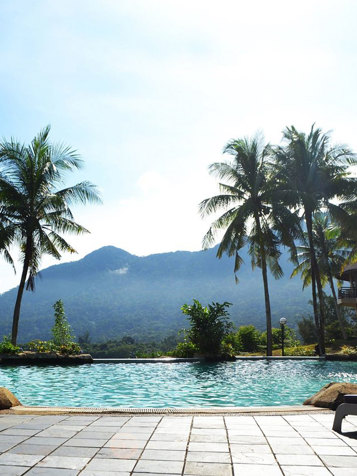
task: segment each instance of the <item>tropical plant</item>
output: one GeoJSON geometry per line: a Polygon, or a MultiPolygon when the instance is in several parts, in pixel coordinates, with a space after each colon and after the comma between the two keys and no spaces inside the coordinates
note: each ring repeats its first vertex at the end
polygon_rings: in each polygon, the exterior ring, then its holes
{"type": "Polygon", "coordinates": [[[3,336],[3,340],[4,341],[0,342],[0,354],[16,354],[20,352],[20,347],[12,344],[9,336],[3,336]]]}
{"type": "Polygon", "coordinates": [[[55,323],[51,331],[53,336],[53,341],[56,346],[66,346],[72,343],[74,338],[71,332],[71,328],[68,322],[65,314],[64,307],[62,300],[59,300],[53,305],[55,318],[55,323]]]}
{"type": "MultiPolygon", "coordinates": [[[[321,283],[323,287],[328,283],[332,293],[336,315],[338,320],[343,338],[347,338],[344,322],[341,314],[334,282],[334,276],[338,275],[350,255],[350,250],[344,247],[346,240],[341,241],[341,234],[340,229],[333,224],[328,213],[317,212],[313,214],[313,237],[318,268],[320,273],[321,283]]],[[[298,264],[292,273],[292,277],[300,273],[303,280],[303,288],[311,284],[312,278],[310,249],[306,232],[304,235],[303,245],[296,248],[298,252],[297,257],[298,264]]]]}
{"type": "Polygon", "coordinates": [[[228,183],[220,183],[221,194],[202,201],[200,205],[202,217],[224,209],[224,214],[214,221],[204,238],[202,245],[206,248],[214,244],[216,233],[221,230],[225,231],[217,252],[217,257],[221,258],[224,253],[235,257],[234,272],[238,271],[242,263],[242,258],[238,252],[248,243],[253,270],[257,266],[261,269],[264,288],[264,293],[266,316],[267,342],[267,355],[272,355],[271,312],[268,279],[268,267],[276,279],[281,277],[283,273],[279,263],[281,252],[279,247],[281,243],[294,249],[294,237],[298,235],[297,217],[288,210],[277,196],[276,182],[271,173],[271,168],[267,158],[268,147],[263,147],[261,139],[257,136],[252,139],[247,138],[234,140],[227,144],[223,151],[235,157],[229,162],[213,163],[209,168],[211,172],[228,183]]]}
{"type": "Polygon", "coordinates": [[[253,352],[257,351],[260,343],[260,332],[256,329],[254,325],[246,325],[244,326],[240,326],[236,334],[237,343],[239,351],[248,352],[253,352]]]}
{"type": "Polygon", "coordinates": [[[192,305],[184,304],[181,308],[182,312],[187,316],[191,325],[190,329],[186,332],[187,337],[191,343],[195,346],[200,354],[209,358],[216,358],[221,356],[221,345],[224,337],[229,333],[232,328],[232,324],[229,320],[229,315],[226,309],[232,304],[227,302],[221,303],[212,303],[205,307],[197,300],[194,300],[192,305]]]}
{"type": "Polygon", "coordinates": [[[13,316],[12,337],[12,343],[16,345],[22,298],[26,282],[26,289],[34,290],[35,278],[38,271],[42,255],[48,254],[57,259],[61,259],[61,252],[75,253],[74,249],[61,235],[68,232],[79,234],[89,231],[73,220],[73,215],[70,208],[71,204],[77,202],[83,203],[99,201],[98,193],[94,185],[86,181],[82,182],[70,187],[58,189],[63,180],[63,172],[72,171],[81,167],[82,163],[75,151],[68,147],[50,143],[49,138],[50,127],[48,126],[35,137],[29,145],[22,144],[14,140],[4,141],[0,144],[0,207],[2,215],[6,217],[11,241],[15,241],[19,244],[23,265],[13,316]]]}
{"type": "Polygon", "coordinates": [[[348,167],[355,162],[353,153],[344,146],[331,146],[329,136],[313,125],[308,134],[299,131],[293,126],[286,128],[283,133],[284,145],[272,149],[276,163],[276,176],[284,203],[292,208],[300,211],[305,221],[308,241],[310,250],[312,297],[315,322],[318,333],[320,353],[325,354],[325,314],[323,304],[323,295],[321,278],[317,259],[313,234],[313,214],[323,208],[334,209],[333,199],[345,197],[346,190],[350,196],[352,189],[356,190],[356,181],[348,177],[348,167]]]}

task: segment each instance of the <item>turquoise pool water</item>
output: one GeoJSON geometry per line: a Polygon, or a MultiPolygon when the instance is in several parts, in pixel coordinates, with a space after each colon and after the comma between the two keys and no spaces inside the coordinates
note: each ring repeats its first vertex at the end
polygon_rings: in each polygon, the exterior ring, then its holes
{"type": "Polygon", "coordinates": [[[186,407],[271,406],[300,404],[327,383],[334,381],[357,382],[357,362],[332,362],[287,360],[283,361],[261,361],[240,361],[211,364],[191,363],[99,364],[67,367],[55,366],[46,366],[0,367],[0,385],[8,388],[26,405],[107,407],[158,408],[169,407],[173,408],[186,407]]]}

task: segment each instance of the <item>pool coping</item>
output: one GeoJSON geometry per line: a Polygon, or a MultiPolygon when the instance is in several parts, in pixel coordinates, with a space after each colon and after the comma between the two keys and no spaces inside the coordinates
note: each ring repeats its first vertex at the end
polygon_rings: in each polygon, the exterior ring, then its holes
{"type": "Polygon", "coordinates": [[[73,414],[104,414],[129,415],[154,414],[165,415],[170,414],[177,415],[208,414],[230,415],[234,414],[239,415],[275,415],[294,414],[329,413],[333,413],[333,411],[327,408],[316,407],[308,405],[304,405],[248,407],[205,407],[167,408],[132,408],[110,407],[62,407],[30,406],[19,405],[11,408],[8,412],[18,415],[50,415],[73,414]]]}
{"type": "MultiPolygon", "coordinates": [[[[202,362],[211,363],[203,358],[193,357],[195,358],[187,358],[165,357],[159,357],[157,358],[93,358],[93,364],[106,363],[168,363],[191,362],[202,362]]],[[[326,356],[235,356],[235,361],[240,360],[319,360],[323,361],[326,360],[326,356]]],[[[225,363],[228,361],[224,361],[225,363]]]]}

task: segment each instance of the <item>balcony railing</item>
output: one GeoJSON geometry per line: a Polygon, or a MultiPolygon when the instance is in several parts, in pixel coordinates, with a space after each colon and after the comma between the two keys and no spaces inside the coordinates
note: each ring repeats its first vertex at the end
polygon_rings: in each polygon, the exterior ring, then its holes
{"type": "Polygon", "coordinates": [[[357,299],[357,288],[353,287],[340,287],[338,291],[338,298],[341,299],[357,299]]]}

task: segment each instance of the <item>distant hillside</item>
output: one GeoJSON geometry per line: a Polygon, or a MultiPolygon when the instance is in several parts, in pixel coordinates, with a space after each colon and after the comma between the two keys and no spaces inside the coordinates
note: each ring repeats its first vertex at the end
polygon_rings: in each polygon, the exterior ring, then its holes
{"type": "MultiPolygon", "coordinates": [[[[93,341],[128,335],[143,339],[159,338],[176,332],[187,324],[180,310],[182,304],[191,302],[195,298],[204,303],[228,301],[233,303],[230,312],[233,322],[238,325],[251,323],[263,330],[265,318],[263,291],[260,269],[251,270],[249,258],[245,253],[245,263],[239,272],[239,285],[234,284],[233,260],[225,256],[220,260],[216,258],[217,247],[206,251],[191,252],[181,251],[138,257],[111,245],[92,252],[79,261],[56,265],[43,270],[37,281],[35,293],[25,292],[23,302],[20,322],[19,341],[23,342],[36,338],[49,338],[53,320],[53,303],[60,298],[64,301],[67,317],[77,336],[88,330],[93,341]]],[[[301,313],[309,311],[310,291],[302,292],[300,278],[289,279],[293,267],[284,253],[281,262],[285,276],[277,281],[270,277],[270,289],[273,319],[275,326],[281,316],[287,317],[291,325],[301,313]]],[[[12,313],[16,292],[16,288],[0,295],[0,314],[1,334],[10,334],[12,313]]]]}

